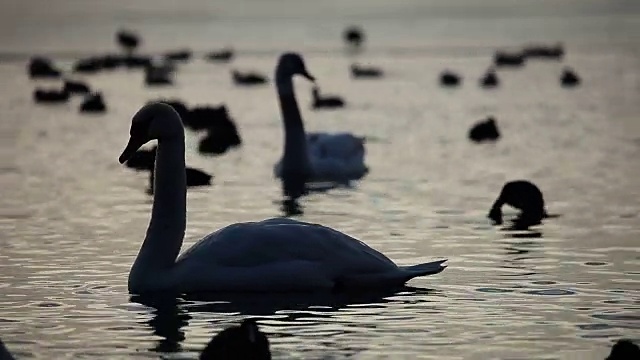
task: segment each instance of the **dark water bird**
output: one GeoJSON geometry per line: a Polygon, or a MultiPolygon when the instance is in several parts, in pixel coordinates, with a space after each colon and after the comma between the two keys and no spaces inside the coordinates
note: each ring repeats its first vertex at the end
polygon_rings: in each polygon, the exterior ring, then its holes
{"type": "Polygon", "coordinates": [[[68,101],[70,97],[70,93],[65,89],[63,88],[59,90],[55,89],[43,89],[37,88],[34,92],[33,96],[36,103],[63,103],[68,101]]]}
{"type": "Polygon", "coordinates": [[[554,45],[532,44],[526,46],[523,50],[523,54],[528,58],[553,59],[557,60],[561,60],[564,56],[565,53],[564,46],[560,43],[554,45]]]}
{"type": "Polygon", "coordinates": [[[59,78],[61,75],[61,71],[56,68],[50,59],[38,56],[39,57],[31,57],[28,67],[29,76],[33,79],[38,78],[59,78]]]}
{"type": "Polygon", "coordinates": [[[526,180],[518,180],[508,182],[504,185],[498,197],[493,204],[487,217],[494,221],[495,226],[503,223],[501,207],[506,204],[512,207],[522,211],[514,221],[514,229],[526,229],[530,226],[541,224],[541,220],[549,216],[545,208],[545,204],[542,193],[536,185],[526,180]]]}
{"type": "MultiPolygon", "coordinates": [[[[148,230],[141,238],[142,244],[129,273],[127,290],[132,294],[174,293],[187,294],[218,293],[260,293],[264,294],[300,292],[310,294],[340,292],[362,292],[368,290],[396,289],[415,277],[438,274],[446,269],[446,259],[400,267],[390,259],[361,241],[332,228],[286,218],[278,218],[232,224],[205,236],[191,247],[181,252],[187,221],[186,201],[185,140],[184,128],[178,114],[167,104],[155,103],[143,107],[132,116],[128,142],[118,160],[122,164],[137,150],[148,142],[157,140],[157,148],[153,202],[148,230]]],[[[303,64],[290,63],[288,79],[298,72],[303,64]]]]}
{"type": "Polygon", "coordinates": [[[449,87],[456,87],[460,85],[462,80],[461,81],[461,77],[457,74],[449,70],[444,70],[440,75],[440,83],[442,86],[449,87]]]}
{"type": "Polygon", "coordinates": [[[502,67],[519,67],[525,64],[526,57],[520,52],[513,52],[497,51],[494,55],[494,62],[495,66],[502,67]]]}
{"type": "Polygon", "coordinates": [[[560,80],[562,86],[565,87],[574,87],[580,84],[581,81],[580,78],[574,70],[568,67],[564,67],[560,80]]]}
{"type": "Polygon", "coordinates": [[[631,341],[626,339],[621,339],[616,342],[613,346],[609,355],[605,360],[636,360],[640,359],[640,347],[631,341]]]}
{"type": "Polygon", "coordinates": [[[304,121],[298,107],[293,80],[294,75],[300,75],[315,83],[315,78],[308,73],[302,57],[296,53],[286,53],[280,56],[276,70],[276,87],[284,133],[284,147],[282,156],[274,166],[274,177],[280,180],[284,197],[290,199],[296,199],[305,195],[309,192],[309,184],[340,184],[349,185],[351,181],[361,180],[368,172],[368,168],[365,164],[365,157],[366,153],[363,140],[349,133],[323,133],[307,134],[304,125],[304,121]]]}
{"type": "MultiPolygon", "coordinates": [[[[213,176],[199,169],[188,167],[186,167],[186,182],[187,188],[197,187],[210,186],[213,176]]],[[[146,191],[147,194],[152,195],[154,192],[154,169],[152,164],[151,169],[144,169],[149,171],[149,185],[146,191]]],[[[154,146],[153,152],[154,156],[153,160],[155,163],[155,156],[156,150],[154,146]]]]}
{"type": "Polygon", "coordinates": [[[146,68],[153,65],[151,57],[142,55],[128,55],[122,58],[122,64],[126,67],[132,69],[142,68],[146,68]]]}
{"type": "Polygon", "coordinates": [[[121,29],[116,34],[116,40],[119,46],[123,48],[126,52],[130,54],[134,51],[141,45],[141,41],[138,35],[133,31],[121,29]]]}
{"type": "Polygon", "coordinates": [[[324,95],[324,96],[320,94],[320,90],[318,86],[314,86],[312,90],[312,108],[317,109],[324,108],[328,109],[335,108],[341,108],[345,106],[345,101],[341,97],[334,95],[324,95]]]}
{"type": "Polygon", "coordinates": [[[160,99],[148,102],[148,104],[156,102],[161,102],[169,105],[174,108],[174,109],[183,120],[183,123],[187,126],[188,119],[190,118],[190,111],[183,101],[176,99],[160,99]]]}
{"type": "Polygon", "coordinates": [[[150,64],[145,67],[145,84],[148,86],[158,86],[173,85],[173,67],[169,64],[162,64],[158,65],[150,64]]]}
{"type": "Polygon", "coordinates": [[[244,319],[239,326],[232,326],[225,329],[213,337],[201,353],[199,359],[204,360],[271,360],[270,344],[267,337],[259,328],[255,321],[251,319],[244,319]]]}
{"type": "Polygon", "coordinates": [[[220,130],[226,128],[229,130],[235,129],[235,125],[229,114],[228,108],[224,104],[217,106],[200,106],[194,107],[184,119],[183,122],[186,127],[194,131],[213,129],[220,130]]]}
{"type": "Polygon", "coordinates": [[[346,28],[343,32],[343,39],[346,44],[354,48],[359,48],[362,46],[366,39],[364,32],[361,27],[352,25],[346,28]]]}
{"type": "Polygon", "coordinates": [[[475,142],[490,141],[494,141],[500,138],[500,134],[494,117],[490,116],[485,121],[481,121],[475,124],[470,130],[468,135],[469,139],[475,142]]]}
{"type": "Polygon", "coordinates": [[[90,74],[94,74],[104,69],[104,62],[103,58],[99,57],[90,57],[86,58],[80,59],[74,63],[73,68],[73,72],[77,73],[90,74]]]}
{"type": "Polygon", "coordinates": [[[187,49],[183,49],[181,50],[170,51],[163,54],[164,59],[171,61],[187,61],[191,59],[192,55],[192,51],[187,49]]]}
{"type": "Polygon", "coordinates": [[[493,88],[499,86],[499,79],[495,70],[492,66],[480,79],[479,82],[480,86],[484,88],[493,88]]]}
{"type": "Polygon", "coordinates": [[[232,76],[233,82],[238,85],[259,85],[268,83],[267,77],[256,72],[242,73],[236,70],[232,70],[232,76]]]}
{"type": "Polygon", "coordinates": [[[232,122],[227,123],[227,127],[219,125],[208,129],[206,135],[199,141],[198,148],[198,152],[202,154],[213,155],[221,155],[233,148],[239,147],[241,145],[241,141],[234,124],[232,122]],[[233,128],[229,127],[233,124],[233,128]]]}
{"type": "Polygon", "coordinates": [[[87,113],[102,113],[106,111],[106,106],[103,98],[101,93],[96,92],[86,96],[82,103],[80,107],[80,112],[87,113]]]}
{"type": "Polygon", "coordinates": [[[90,92],[90,88],[86,83],[78,81],[71,80],[69,79],[65,79],[64,84],[64,90],[65,90],[70,93],[75,94],[86,94],[90,92]]]}
{"type": "Polygon", "coordinates": [[[365,66],[355,63],[350,66],[351,76],[354,78],[378,78],[383,76],[384,74],[382,70],[378,68],[370,66],[365,66]]]}
{"type": "Polygon", "coordinates": [[[127,167],[135,170],[142,171],[148,171],[153,170],[156,156],[156,146],[151,147],[153,148],[147,149],[139,149],[134,153],[131,156],[124,164],[127,167]]]}
{"type": "Polygon", "coordinates": [[[234,54],[233,50],[229,48],[227,48],[217,51],[213,51],[207,54],[206,53],[205,59],[214,62],[226,62],[230,61],[234,58],[234,54]]]}

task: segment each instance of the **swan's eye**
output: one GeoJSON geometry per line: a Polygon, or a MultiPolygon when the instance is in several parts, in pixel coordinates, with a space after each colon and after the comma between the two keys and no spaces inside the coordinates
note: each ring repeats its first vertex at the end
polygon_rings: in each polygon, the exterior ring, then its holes
{"type": "Polygon", "coordinates": [[[148,133],[149,126],[151,121],[145,118],[143,119],[137,119],[133,121],[132,122],[130,130],[130,136],[133,137],[146,137],[148,133]]]}

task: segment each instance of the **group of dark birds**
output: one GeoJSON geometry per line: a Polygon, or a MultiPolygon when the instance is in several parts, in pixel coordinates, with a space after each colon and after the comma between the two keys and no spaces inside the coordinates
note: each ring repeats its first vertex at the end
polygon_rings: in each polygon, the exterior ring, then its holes
{"type": "MultiPolygon", "coordinates": [[[[524,66],[528,60],[552,60],[559,61],[563,60],[565,53],[564,48],[562,44],[551,45],[533,44],[524,47],[519,51],[504,51],[500,50],[495,52],[493,58],[493,63],[482,77],[478,81],[479,86],[489,89],[498,87],[500,84],[500,80],[498,76],[497,69],[502,68],[520,68],[524,66]]],[[[578,86],[582,80],[570,66],[565,66],[562,70],[559,79],[560,85],[566,88],[570,88],[578,86]]],[[[440,75],[440,84],[444,87],[457,87],[462,85],[462,76],[450,70],[444,70],[440,75]]]]}
{"type": "MultiPolygon", "coordinates": [[[[251,319],[245,319],[238,325],[230,326],[214,336],[200,353],[199,360],[272,360],[269,338],[259,328],[255,320],[251,319]]],[[[635,360],[640,359],[640,347],[631,341],[626,339],[620,339],[613,345],[609,355],[603,360],[635,360]]],[[[15,359],[0,339],[0,360],[13,360],[15,359]]]]}

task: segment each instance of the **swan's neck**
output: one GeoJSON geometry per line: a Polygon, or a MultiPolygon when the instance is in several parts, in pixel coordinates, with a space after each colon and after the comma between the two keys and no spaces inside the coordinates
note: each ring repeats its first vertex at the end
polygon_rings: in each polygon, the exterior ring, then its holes
{"type": "Polygon", "coordinates": [[[306,170],[308,166],[308,157],[307,150],[306,135],[303,122],[294,92],[293,82],[291,76],[277,76],[276,86],[277,86],[280,107],[284,124],[285,137],[284,138],[283,168],[306,170]]]}
{"type": "Polygon", "coordinates": [[[186,181],[184,132],[181,137],[166,139],[158,141],[153,189],[154,197],[151,218],[145,239],[131,270],[129,277],[129,288],[137,288],[139,283],[147,283],[160,275],[159,271],[170,269],[174,264],[182,245],[186,226],[186,181]]]}

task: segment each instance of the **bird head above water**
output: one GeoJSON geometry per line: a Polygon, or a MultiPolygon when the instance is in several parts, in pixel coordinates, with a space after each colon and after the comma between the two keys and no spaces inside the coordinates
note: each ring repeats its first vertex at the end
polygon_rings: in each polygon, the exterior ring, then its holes
{"type": "Polygon", "coordinates": [[[301,55],[297,53],[292,52],[288,52],[281,55],[279,59],[278,64],[276,68],[276,79],[279,80],[291,79],[294,75],[300,75],[304,77],[313,82],[315,82],[315,78],[307,71],[305,63],[301,55]]]}
{"type": "Polygon", "coordinates": [[[175,110],[169,105],[161,103],[151,103],[142,107],[132,118],[130,132],[130,138],[124,150],[119,158],[119,162],[122,164],[132,157],[138,149],[151,140],[162,140],[185,135],[182,123],[179,116],[175,110]]]}

